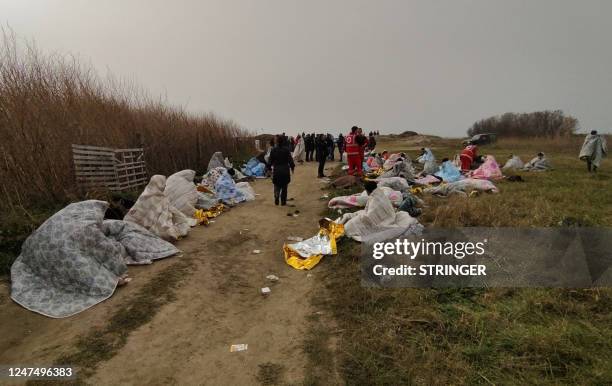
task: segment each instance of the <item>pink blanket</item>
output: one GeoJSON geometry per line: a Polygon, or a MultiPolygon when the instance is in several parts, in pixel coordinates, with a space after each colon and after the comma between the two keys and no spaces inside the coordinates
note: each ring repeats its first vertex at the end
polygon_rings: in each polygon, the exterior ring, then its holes
{"type": "Polygon", "coordinates": [[[503,177],[502,173],[495,159],[492,155],[487,155],[485,162],[477,169],[470,173],[470,177],[476,179],[498,180],[503,177]]]}

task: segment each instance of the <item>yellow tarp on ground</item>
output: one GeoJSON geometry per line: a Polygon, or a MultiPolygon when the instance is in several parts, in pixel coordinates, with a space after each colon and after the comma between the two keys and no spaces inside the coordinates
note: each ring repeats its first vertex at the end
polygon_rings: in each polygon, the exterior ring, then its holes
{"type": "Polygon", "coordinates": [[[329,219],[323,219],[319,221],[320,229],[317,235],[309,239],[297,243],[289,244],[284,244],[283,249],[286,263],[296,269],[301,270],[309,270],[318,264],[324,255],[332,255],[337,254],[337,250],[336,239],[344,235],[344,225],[336,223],[329,219]]]}
{"type": "Polygon", "coordinates": [[[226,209],[224,204],[220,203],[207,210],[198,209],[194,214],[194,218],[198,221],[198,224],[209,225],[209,218],[214,218],[218,216],[226,209]]]}

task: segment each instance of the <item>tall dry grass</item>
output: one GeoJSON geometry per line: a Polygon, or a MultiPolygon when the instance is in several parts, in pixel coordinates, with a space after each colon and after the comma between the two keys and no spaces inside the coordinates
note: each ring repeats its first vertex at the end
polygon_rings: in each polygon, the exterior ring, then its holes
{"type": "Polygon", "coordinates": [[[167,175],[184,168],[203,170],[213,152],[237,153],[249,150],[252,142],[242,140],[249,134],[234,122],[220,119],[211,114],[195,115],[186,113],[183,109],[169,106],[161,100],[156,99],[132,82],[99,76],[91,67],[83,64],[70,55],[44,54],[33,44],[19,41],[13,32],[1,29],[0,39],[0,211],[63,202],[82,196],[75,185],[70,144],[98,145],[118,148],[144,146],[149,172],[167,175]]]}

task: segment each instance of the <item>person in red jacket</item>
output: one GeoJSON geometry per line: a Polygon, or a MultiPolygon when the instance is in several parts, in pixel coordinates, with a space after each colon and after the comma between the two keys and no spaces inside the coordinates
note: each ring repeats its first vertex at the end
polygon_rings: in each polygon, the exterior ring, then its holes
{"type": "Polygon", "coordinates": [[[477,156],[477,146],[470,142],[460,154],[461,168],[462,171],[469,171],[471,168],[472,163],[473,163],[477,156]]]}
{"type": "Polygon", "coordinates": [[[368,137],[367,137],[363,134],[363,130],[362,128],[358,128],[357,133],[357,137],[356,139],[358,144],[360,148],[359,150],[360,160],[360,166],[363,167],[364,157],[365,159],[364,154],[368,146],[369,140],[368,142],[368,137]]]}
{"type": "Polygon", "coordinates": [[[361,148],[357,142],[358,132],[357,134],[358,129],[357,126],[353,126],[350,133],[345,137],[345,151],[347,155],[348,169],[348,174],[351,175],[357,174],[358,176],[362,176],[362,169],[361,158],[359,154],[361,150],[361,148]]]}

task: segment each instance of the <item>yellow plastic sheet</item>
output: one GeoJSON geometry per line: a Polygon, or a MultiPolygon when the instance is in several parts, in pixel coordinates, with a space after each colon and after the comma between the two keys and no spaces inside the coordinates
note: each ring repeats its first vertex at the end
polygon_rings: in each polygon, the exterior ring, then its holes
{"type": "Polygon", "coordinates": [[[228,208],[224,205],[225,204],[220,203],[215,206],[205,211],[204,212],[206,216],[210,219],[210,218],[214,218],[218,216],[224,211],[228,208]]]}
{"type": "Polygon", "coordinates": [[[193,216],[197,221],[198,223],[198,225],[208,225],[209,223],[208,218],[205,213],[202,209],[197,209],[193,216]]]}
{"type": "Polygon", "coordinates": [[[317,235],[309,239],[296,243],[290,244],[284,244],[283,249],[286,263],[296,269],[301,270],[309,270],[318,264],[324,255],[332,255],[337,254],[337,248],[336,239],[344,235],[344,225],[336,223],[329,219],[323,219],[319,221],[320,229],[317,235]]]}
{"type": "Polygon", "coordinates": [[[214,218],[220,215],[226,208],[224,204],[220,203],[206,210],[199,209],[194,213],[193,217],[197,220],[199,225],[209,225],[209,219],[214,218]]]}

